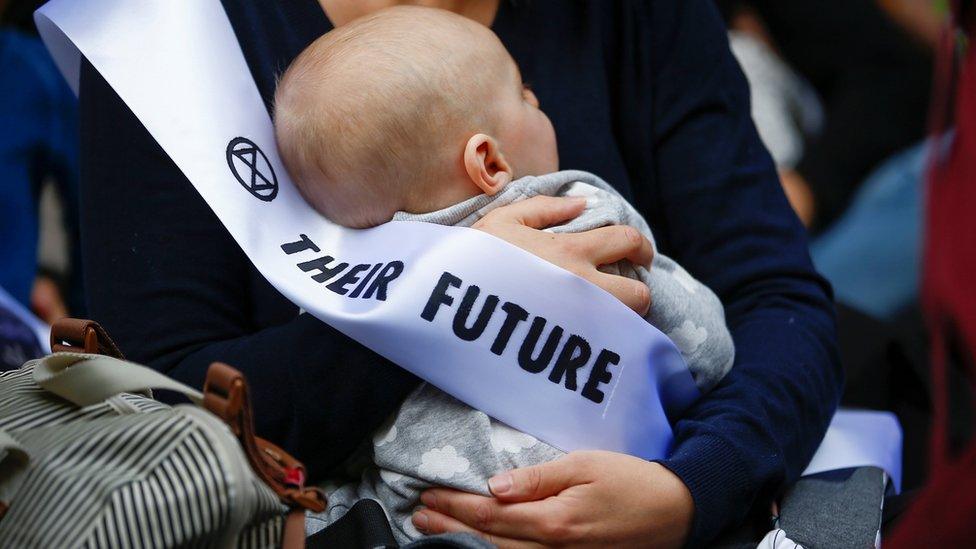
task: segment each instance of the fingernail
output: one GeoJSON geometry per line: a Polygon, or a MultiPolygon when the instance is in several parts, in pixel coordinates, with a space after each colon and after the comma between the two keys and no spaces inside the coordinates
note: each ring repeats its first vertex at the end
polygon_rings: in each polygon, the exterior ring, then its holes
{"type": "Polygon", "coordinates": [[[424,492],[421,496],[421,500],[424,505],[431,509],[435,509],[437,500],[436,495],[432,492],[424,492]]]}
{"type": "Polygon", "coordinates": [[[427,532],[429,525],[429,519],[425,513],[419,512],[412,515],[412,521],[415,527],[419,530],[423,532],[427,532]]]}
{"type": "Polygon", "coordinates": [[[493,477],[488,480],[489,490],[496,495],[503,495],[511,490],[513,483],[512,478],[510,474],[506,474],[494,477],[493,477]]]}

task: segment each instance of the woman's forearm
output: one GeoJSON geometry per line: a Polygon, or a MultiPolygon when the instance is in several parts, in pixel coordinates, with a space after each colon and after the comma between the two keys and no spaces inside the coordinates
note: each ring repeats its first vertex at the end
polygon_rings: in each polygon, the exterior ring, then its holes
{"type": "Polygon", "coordinates": [[[736,364],[716,390],[701,399],[675,426],[675,447],[673,455],[662,463],[680,477],[692,493],[696,508],[693,542],[700,543],[710,540],[727,525],[740,522],[756,500],[773,497],[781,487],[796,480],[816,449],[839,399],[842,375],[828,332],[830,322],[819,312],[806,312],[825,321],[815,331],[797,321],[798,309],[758,310],[754,316],[737,324],[732,330],[737,347],[736,364]]]}
{"type": "Polygon", "coordinates": [[[661,462],[685,482],[696,504],[692,544],[705,544],[725,528],[742,521],[754,501],[768,497],[801,473],[819,443],[838,400],[842,383],[829,285],[817,275],[808,256],[805,231],[789,207],[770,156],[761,143],[750,116],[748,85],[729,50],[723,23],[709,0],[648,3],[658,36],[668,37],[656,45],[663,54],[649,72],[654,75],[652,133],[655,139],[656,177],[661,193],[641,206],[662,229],[656,232],[660,248],[721,297],[737,354],[733,369],[717,387],[694,404],[676,424],[673,456],[661,462]]]}

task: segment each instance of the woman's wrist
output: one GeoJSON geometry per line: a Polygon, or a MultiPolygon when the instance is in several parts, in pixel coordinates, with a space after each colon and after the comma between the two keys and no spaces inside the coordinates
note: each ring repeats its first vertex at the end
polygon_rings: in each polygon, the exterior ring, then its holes
{"type": "Polygon", "coordinates": [[[651,479],[649,486],[650,493],[662,500],[649,509],[649,513],[654,513],[660,516],[649,521],[664,523],[656,529],[661,541],[665,541],[664,546],[672,546],[676,547],[685,546],[692,534],[696,514],[696,507],[693,495],[682,478],[659,462],[648,462],[652,467],[648,472],[651,479]]]}
{"type": "Polygon", "coordinates": [[[720,437],[709,434],[700,434],[677,444],[673,454],[659,463],[681,480],[693,500],[694,514],[690,526],[686,545],[690,547],[704,546],[718,535],[733,519],[739,515],[744,502],[752,501],[751,483],[748,470],[735,447],[720,437]]]}

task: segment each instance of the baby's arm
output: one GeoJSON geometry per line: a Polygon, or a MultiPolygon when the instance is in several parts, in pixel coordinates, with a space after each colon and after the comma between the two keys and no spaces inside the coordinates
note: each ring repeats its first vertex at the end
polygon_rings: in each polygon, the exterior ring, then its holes
{"type": "MultiPolygon", "coordinates": [[[[651,292],[651,307],[645,318],[673,341],[681,352],[700,391],[706,392],[713,388],[731,368],[734,360],[734,344],[726,324],[723,305],[712,290],[693,277],[672,259],[658,252],[655,244],[655,255],[650,269],[635,266],[627,262],[604,266],[601,270],[641,280],[648,285],[651,292]]],[[[581,216],[561,226],[552,228],[553,232],[578,232],[606,225],[629,225],[639,230],[654,243],[653,236],[646,221],[622,196],[602,180],[580,172],[581,176],[590,176],[586,183],[577,182],[559,187],[558,195],[584,197],[588,200],[587,208],[581,216]]]]}
{"type": "Polygon", "coordinates": [[[649,322],[667,335],[678,347],[690,369],[697,385],[702,392],[710,391],[731,368],[734,360],[734,345],[725,321],[724,309],[720,300],[709,288],[694,278],[672,259],[662,254],[656,253],[650,270],[637,268],[638,275],[651,289],[652,303],[651,308],[645,317],[649,322]]]}

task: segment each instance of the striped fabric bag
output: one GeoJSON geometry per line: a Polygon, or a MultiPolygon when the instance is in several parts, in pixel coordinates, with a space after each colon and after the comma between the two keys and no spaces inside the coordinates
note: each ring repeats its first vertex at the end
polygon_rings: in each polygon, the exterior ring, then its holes
{"type": "MultiPolygon", "coordinates": [[[[304,547],[304,509],[322,510],[325,502],[320,491],[304,487],[304,467],[277,447],[253,436],[246,386],[239,372],[217,362],[211,366],[203,394],[147,368],[113,357],[75,352],[58,352],[0,376],[0,547],[304,547]],[[151,388],[182,392],[198,405],[169,406],[151,399],[151,388]]],[[[119,353],[95,323],[74,321],[85,349],[119,353]]],[[[66,349],[56,330],[54,350],[66,349]]]]}

